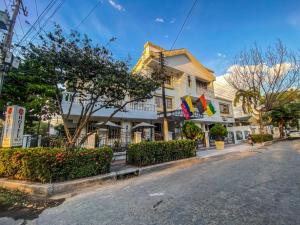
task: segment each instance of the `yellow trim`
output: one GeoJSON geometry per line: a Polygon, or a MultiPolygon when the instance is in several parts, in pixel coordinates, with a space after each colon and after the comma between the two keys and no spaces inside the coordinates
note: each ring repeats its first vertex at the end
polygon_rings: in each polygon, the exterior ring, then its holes
{"type": "Polygon", "coordinates": [[[210,69],[201,64],[188,50],[184,48],[180,49],[170,50],[166,50],[148,41],[148,42],[145,43],[144,48],[142,55],[134,67],[132,71],[135,73],[139,72],[143,67],[145,65],[154,58],[158,58],[158,54],[155,54],[163,51],[164,56],[168,56],[168,57],[172,56],[181,55],[186,55],[188,58],[192,63],[199,71],[203,73],[210,82],[215,80],[214,72],[210,69]],[[157,52],[154,51],[149,48],[153,48],[157,50],[157,52]]]}

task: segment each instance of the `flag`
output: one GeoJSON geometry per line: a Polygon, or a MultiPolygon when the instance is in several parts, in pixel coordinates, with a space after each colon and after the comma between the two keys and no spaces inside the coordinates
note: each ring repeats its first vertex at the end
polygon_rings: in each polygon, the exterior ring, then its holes
{"type": "Polygon", "coordinates": [[[185,108],[189,114],[189,116],[193,115],[191,111],[190,110],[189,106],[185,99],[182,99],[182,103],[184,104],[185,108]]]}
{"type": "Polygon", "coordinates": [[[207,108],[207,112],[206,110],[208,116],[210,117],[211,116],[216,113],[216,112],[212,103],[210,101],[207,108]]]}
{"type": "Polygon", "coordinates": [[[185,119],[188,120],[190,119],[190,115],[184,103],[182,101],[181,106],[185,119]]]}
{"type": "Polygon", "coordinates": [[[196,102],[196,106],[200,114],[203,114],[204,110],[205,111],[202,104],[200,100],[200,97],[196,102]]]}
{"type": "Polygon", "coordinates": [[[187,96],[185,100],[186,100],[187,103],[189,108],[189,112],[191,112],[193,116],[194,112],[194,109],[191,97],[189,96],[187,96]]]}
{"type": "Polygon", "coordinates": [[[208,110],[207,109],[207,103],[204,95],[203,94],[200,96],[200,100],[202,104],[204,111],[208,110]]]}

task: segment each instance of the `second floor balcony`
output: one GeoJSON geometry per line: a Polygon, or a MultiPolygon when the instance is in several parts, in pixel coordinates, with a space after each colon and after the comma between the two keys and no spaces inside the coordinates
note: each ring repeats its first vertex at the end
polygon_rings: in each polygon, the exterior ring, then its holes
{"type": "Polygon", "coordinates": [[[205,94],[203,95],[210,98],[214,98],[214,90],[211,88],[207,88],[209,87],[205,88],[197,87],[196,89],[196,93],[198,96],[202,96],[200,95],[205,94]]]}
{"type": "MultiPolygon", "coordinates": [[[[123,111],[119,111],[114,117],[115,118],[120,118],[133,119],[144,120],[142,119],[149,120],[153,120],[157,118],[157,112],[156,107],[155,105],[148,102],[131,102],[126,105],[123,111]]],[[[74,96],[73,102],[70,113],[70,118],[80,116],[81,111],[82,107],[78,97],[74,96]]],[[[63,96],[63,100],[62,105],[64,114],[67,114],[72,102],[71,99],[72,93],[68,92],[65,92],[63,96]]],[[[103,108],[92,114],[92,117],[96,117],[103,118],[108,117],[117,109],[113,108],[103,108]]],[[[95,109],[102,106],[96,104],[95,109]]],[[[85,104],[85,102],[82,103],[85,104]]]]}

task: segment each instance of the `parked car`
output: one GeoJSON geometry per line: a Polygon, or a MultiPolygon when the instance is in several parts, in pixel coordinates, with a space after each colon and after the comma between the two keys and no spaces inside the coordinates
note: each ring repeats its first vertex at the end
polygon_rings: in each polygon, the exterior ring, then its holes
{"type": "Polygon", "coordinates": [[[290,138],[300,138],[300,131],[290,131],[288,135],[290,138]]]}

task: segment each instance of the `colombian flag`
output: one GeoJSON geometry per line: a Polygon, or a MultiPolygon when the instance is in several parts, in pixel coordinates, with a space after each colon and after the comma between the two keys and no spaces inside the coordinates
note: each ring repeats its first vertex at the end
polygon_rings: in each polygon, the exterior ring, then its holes
{"type": "Polygon", "coordinates": [[[181,106],[185,119],[188,120],[190,119],[190,114],[186,106],[186,104],[184,104],[184,101],[186,100],[182,100],[181,106]]]}
{"type": "Polygon", "coordinates": [[[187,96],[186,99],[185,99],[188,106],[189,111],[193,116],[194,112],[194,109],[191,97],[189,96],[187,96]]]}

